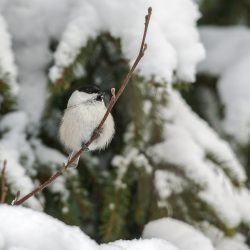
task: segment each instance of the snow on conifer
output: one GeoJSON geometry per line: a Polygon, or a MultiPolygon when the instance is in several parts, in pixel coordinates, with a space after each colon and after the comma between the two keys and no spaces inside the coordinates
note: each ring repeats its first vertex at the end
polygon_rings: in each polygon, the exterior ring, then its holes
{"type": "Polygon", "coordinates": [[[5,83],[9,85],[12,94],[17,94],[18,88],[16,81],[17,74],[17,70],[14,61],[14,57],[12,49],[12,44],[10,35],[8,31],[7,24],[1,14],[0,17],[0,35],[1,39],[0,46],[0,80],[5,83]]]}
{"type": "MultiPolygon", "coordinates": [[[[169,102],[167,107],[163,110],[163,114],[166,119],[165,130],[165,141],[152,146],[148,151],[155,164],[172,164],[185,175],[184,181],[179,181],[180,177],[174,179],[170,177],[166,167],[166,174],[156,175],[156,181],[155,186],[159,188],[158,190],[160,197],[173,192],[182,192],[185,188],[185,179],[200,187],[200,191],[196,195],[212,208],[223,223],[230,227],[237,227],[241,222],[250,223],[249,211],[250,207],[250,193],[248,189],[236,187],[246,181],[246,175],[243,168],[226,142],[219,138],[215,132],[188,107],[178,92],[171,90],[169,93],[169,102]]],[[[164,167],[160,171],[164,172],[164,167]]]]}
{"type": "Polygon", "coordinates": [[[243,144],[248,143],[250,135],[250,109],[245,107],[250,107],[250,91],[249,76],[250,54],[250,33],[249,29],[243,26],[231,27],[215,27],[209,26],[200,28],[201,37],[207,52],[207,57],[205,61],[200,64],[199,69],[200,73],[207,73],[219,77],[218,86],[218,92],[223,104],[225,107],[225,116],[223,122],[224,128],[227,134],[233,136],[238,143],[243,144]]]}
{"type": "MultiPolygon", "coordinates": [[[[35,187],[33,182],[29,175],[36,170],[32,167],[34,163],[35,158],[30,145],[26,138],[26,131],[28,123],[28,119],[25,113],[21,111],[14,111],[16,112],[11,112],[6,115],[1,119],[0,128],[0,132],[2,135],[0,142],[0,166],[2,166],[5,159],[7,162],[7,168],[6,172],[7,176],[7,181],[10,188],[9,191],[13,193],[20,191],[22,195],[32,191],[35,187]],[[23,165],[20,161],[21,158],[25,159],[25,163],[23,165]]],[[[34,209],[42,210],[41,204],[36,197],[31,197],[26,204],[34,209]]]]}
{"type": "Polygon", "coordinates": [[[156,2],[140,0],[134,1],[132,0],[117,4],[115,0],[109,1],[86,0],[82,1],[76,1],[76,4],[72,11],[70,21],[66,28],[54,57],[55,61],[55,65],[50,69],[50,79],[54,82],[62,76],[63,70],[71,65],[76,59],[81,50],[90,38],[94,38],[99,34],[103,32],[109,32],[114,37],[121,39],[121,47],[123,54],[129,61],[133,60],[136,55],[139,48],[143,27],[143,19],[148,6],[152,6],[154,12],[148,33],[147,42],[149,46],[143,62],[139,66],[141,74],[149,79],[154,76],[155,80],[171,82],[178,78],[185,81],[194,81],[197,63],[204,58],[204,51],[203,47],[199,41],[199,36],[196,29],[196,22],[199,17],[199,13],[196,5],[191,0],[160,0],[156,2]],[[176,71],[176,76],[174,76],[174,71],[176,71]]]}
{"type": "Polygon", "coordinates": [[[170,218],[163,218],[153,221],[149,222],[145,227],[143,233],[143,238],[149,239],[153,238],[157,238],[164,239],[168,241],[177,246],[179,250],[215,250],[209,238],[208,238],[196,229],[190,225],[178,220],[170,218]]]}

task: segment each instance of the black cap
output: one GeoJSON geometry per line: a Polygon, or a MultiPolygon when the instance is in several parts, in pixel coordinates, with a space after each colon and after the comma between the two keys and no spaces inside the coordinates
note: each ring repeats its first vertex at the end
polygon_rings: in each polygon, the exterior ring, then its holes
{"type": "Polygon", "coordinates": [[[100,88],[96,85],[92,84],[93,85],[85,85],[79,88],[78,91],[83,92],[90,94],[97,93],[97,94],[101,93],[101,92],[100,88]]]}

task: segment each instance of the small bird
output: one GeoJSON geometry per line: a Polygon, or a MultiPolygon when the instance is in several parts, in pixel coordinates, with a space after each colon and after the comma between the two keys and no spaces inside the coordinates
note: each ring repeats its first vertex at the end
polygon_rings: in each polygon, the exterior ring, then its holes
{"type": "MultiPolygon", "coordinates": [[[[67,107],[64,113],[59,131],[60,141],[64,144],[66,148],[72,151],[69,157],[68,162],[71,158],[82,146],[85,143],[90,139],[93,133],[98,126],[104,115],[107,109],[104,102],[104,97],[105,93],[100,90],[96,85],[87,85],[73,92],[68,101],[67,107]]],[[[104,149],[111,141],[115,131],[113,118],[110,113],[107,118],[97,139],[96,139],[89,145],[88,150],[92,151],[104,149]]],[[[79,158],[71,165],[77,166],[78,164],[79,158]]]]}

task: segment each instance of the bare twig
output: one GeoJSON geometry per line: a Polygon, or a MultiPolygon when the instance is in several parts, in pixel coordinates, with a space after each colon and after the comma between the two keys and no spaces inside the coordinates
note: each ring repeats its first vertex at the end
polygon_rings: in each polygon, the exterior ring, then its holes
{"type": "Polygon", "coordinates": [[[145,20],[144,31],[139,52],[136,59],[123,81],[119,90],[118,91],[116,95],[115,90],[115,88],[111,89],[112,97],[107,108],[107,110],[101,121],[98,126],[93,133],[91,137],[82,147],[77,153],[73,155],[69,161],[65,164],[63,164],[61,168],[45,182],[28,194],[23,197],[19,199],[15,199],[13,202],[13,205],[19,205],[23,203],[28,199],[37,193],[41,191],[46,187],[51,184],[51,183],[65,172],[69,167],[89,146],[99,135],[100,132],[108,116],[112,110],[115,104],[124,91],[132,76],[132,75],[141,59],[144,55],[144,53],[147,47],[145,41],[150,20],[152,11],[151,7],[148,8],[148,13],[145,17],[145,20]]]}
{"type": "Polygon", "coordinates": [[[8,192],[8,187],[6,181],[6,171],[7,161],[5,160],[4,159],[3,166],[1,173],[1,190],[0,203],[4,203],[8,192]]]}

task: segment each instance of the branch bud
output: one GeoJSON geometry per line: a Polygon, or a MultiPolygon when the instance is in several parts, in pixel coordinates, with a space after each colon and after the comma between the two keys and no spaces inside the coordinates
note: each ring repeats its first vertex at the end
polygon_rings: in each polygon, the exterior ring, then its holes
{"type": "Polygon", "coordinates": [[[111,88],[111,92],[113,98],[114,97],[116,96],[116,92],[115,88],[111,88]]]}

